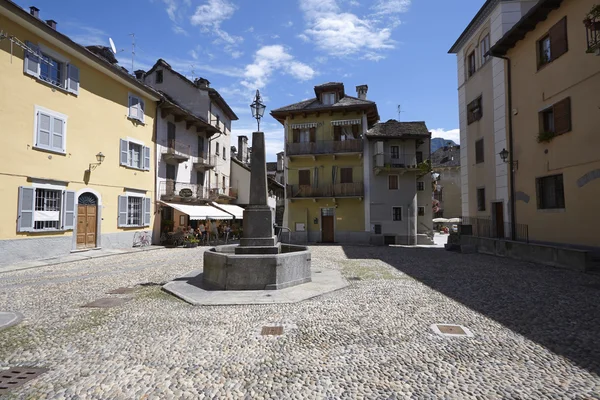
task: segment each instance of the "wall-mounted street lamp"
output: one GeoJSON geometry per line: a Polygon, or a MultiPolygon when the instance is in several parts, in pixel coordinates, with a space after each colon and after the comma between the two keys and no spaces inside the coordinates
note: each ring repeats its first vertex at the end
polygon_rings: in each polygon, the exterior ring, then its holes
{"type": "Polygon", "coordinates": [[[105,157],[102,152],[99,152],[96,156],[97,163],[91,163],[90,162],[88,171],[90,172],[95,169],[104,161],[105,157]]]}
{"type": "MultiPolygon", "coordinates": [[[[501,159],[504,163],[509,163],[508,159],[509,155],[509,153],[504,147],[500,153],[498,153],[501,159]]],[[[516,160],[512,162],[513,167],[516,169],[518,169],[518,160],[516,160]]]]}
{"type": "Polygon", "coordinates": [[[262,102],[262,100],[258,89],[256,92],[256,94],[253,102],[250,106],[252,111],[252,116],[257,120],[258,130],[256,131],[260,131],[260,119],[263,117],[266,107],[262,102]]]}

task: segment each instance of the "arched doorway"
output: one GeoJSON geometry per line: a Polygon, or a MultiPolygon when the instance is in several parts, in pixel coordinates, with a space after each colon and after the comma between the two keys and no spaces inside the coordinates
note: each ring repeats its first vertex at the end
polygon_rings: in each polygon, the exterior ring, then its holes
{"type": "Polygon", "coordinates": [[[77,234],[76,245],[77,249],[95,248],[97,239],[98,198],[92,193],[86,192],[79,195],[78,202],[77,225],[77,234]]]}

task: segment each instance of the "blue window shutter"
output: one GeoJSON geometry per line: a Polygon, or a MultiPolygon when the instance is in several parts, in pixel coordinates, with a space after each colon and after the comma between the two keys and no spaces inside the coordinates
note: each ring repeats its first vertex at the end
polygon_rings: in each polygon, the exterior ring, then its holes
{"type": "Polygon", "coordinates": [[[63,197],[63,229],[70,230],[74,228],[75,214],[75,191],[65,191],[63,197]]]}
{"type": "Polygon", "coordinates": [[[52,117],[51,120],[51,133],[52,131],[50,147],[54,150],[61,152],[65,152],[66,147],[64,139],[64,133],[66,125],[66,122],[60,118],[52,117]]]}
{"type": "Polygon", "coordinates": [[[24,73],[39,78],[40,71],[39,47],[28,41],[25,42],[27,47],[33,51],[34,53],[24,49],[24,73]]]}
{"type": "Polygon", "coordinates": [[[139,104],[138,115],[138,119],[142,122],[144,122],[145,118],[145,101],[140,98],[139,100],[138,98],[139,104]]]}
{"type": "Polygon", "coordinates": [[[144,221],[144,226],[150,226],[151,218],[151,199],[147,197],[143,199],[143,207],[144,215],[143,213],[144,221]]]}
{"type": "Polygon", "coordinates": [[[126,227],[127,225],[127,215],[128,201],[128,197],[126,196],[118,196],[118,227],[126,227]]]}
{"type": "Polygon", "coordinates": [[[79,68],[69,63],[68,68],[68,81],[67,85],[68,91],[74,94],[78,95],[79,93],[79,84],[80,80],[79,75],[79,68]]]}
{"type": "Polygon", "coordinates": [[[137,97],[129,95],[129,100],[129,114],[128,112],[129,117],[134,119],[138,119],[138,106],[139,100],[137,97]]]}
{"type": "Polygon", "coordinates": [[[35,189],[31,187],[19,187],[18,213],[17,228],[17,232],[29,232],[33,231],[34,225],[35,196],[35,189]]]}
{"type": "Polygon", "coordinates": [[[120,140],[120,165],[124,165],[125,166],[129,165],[128,158],[128,153],[129,155],[128,148],[128,141],[121,139],[120,140]]]}
{"type": "Polygon", "coordinates": [[[150,147],[143,146],[143,169],[146,170],[150,170],[150,147]]]}
{"type": "Polygon", "coordinates": [[[52,131],[53,117],[47,114],[38,111],[37,119],[38,118],[37,124],[36,141],[35,146],[38,147],[48,149],[52,149],[51,142],[52,144],[52,131]]]}

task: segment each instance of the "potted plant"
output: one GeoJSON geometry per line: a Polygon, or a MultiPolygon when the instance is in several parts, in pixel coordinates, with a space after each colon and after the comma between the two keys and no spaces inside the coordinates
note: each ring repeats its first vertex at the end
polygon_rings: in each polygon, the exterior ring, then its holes
{"type": "Polygon", "coordinates": [[[192,236],[189,237],[184,240],[184,247],[187,248],[193,248],[198,247],[199,241],[198,239],[192,236]]]}
{"type": "Polygon", "coordinates": [[[584,25],[588,28],[595,31],[600,30],[600,6],[599,4],[595,4],[585,17],[583,21],[584,25]]]}
{"type": "Polygon", "coordinates": [[[553,132],[545,132],[545,131],[539,133],[537,139],[538,143],[540,143],[544,142],[548,143],[557,135],[553,132]]]}
{"type": "Polygon", "coordinates": [[[161,223],[163,230],[167,230],[172,231],[172,230],[174,226],[174,221],[172,220],[162,220],[161,223]]]}

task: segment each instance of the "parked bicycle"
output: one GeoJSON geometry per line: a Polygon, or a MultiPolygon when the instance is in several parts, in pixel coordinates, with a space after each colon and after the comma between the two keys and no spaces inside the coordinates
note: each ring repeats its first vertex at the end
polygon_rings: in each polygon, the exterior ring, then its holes
{"type": "Polygon", "coordinates": [[[133,242],[133,247],[141,247],[150,246],[151,244],[151,234],[147,231],[142,231],[140,232],[135,232],[133,242]]]}

